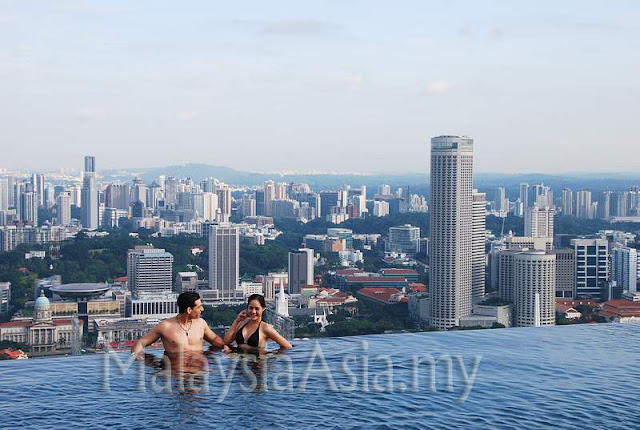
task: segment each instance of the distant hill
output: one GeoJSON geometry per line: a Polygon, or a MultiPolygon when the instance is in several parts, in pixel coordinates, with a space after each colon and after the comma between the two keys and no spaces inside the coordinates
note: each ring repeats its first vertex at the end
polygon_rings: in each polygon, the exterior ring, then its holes
{"type": "MultiPolygon", "coordinates": [[[[140,176],[145,182],[149,183],[160,175],[184,178],[189,177],[198,182],[207,177],[214,177],[231,185],[257,187],[270,178],[277,182],[300,182],[307,183],[315,190],[342,188],[346,183],[354,187],[367,186],[369,196],[376,192],[378,185],[385,183],[395,188],[409,186],[412,192],[427,194],[429,185],[429,173],[385,174],[268,174],[242,171],[223,166],[215,166],[204,164],[193,163],[163,167],[101,171],[107,181],[128,181],[135,176],[140,176]]],[[[565,187],[575,190],[588,189],[594,192],[605,190],[627,190],[633,185],[640,185],[640,173],[561,174],[554,175],[535,173],[518,174],[476,173],[475,178],[475,187],[487,193],[487,199],[492,200],[498,187],[503,186],[507,189],[507,196],[517,196],[520,183],[538,184],[543,183],[551,187],[557,194],[565,187]]]]}

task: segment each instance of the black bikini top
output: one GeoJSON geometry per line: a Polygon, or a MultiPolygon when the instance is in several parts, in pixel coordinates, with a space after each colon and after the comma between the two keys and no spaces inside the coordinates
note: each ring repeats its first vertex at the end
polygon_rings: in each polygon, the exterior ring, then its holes
{"type": "Polygon", "coordinates": [[[252,347],[259,347],[259,333],[260,327],[262,320],[259,325],[246,341],[245,341],[244,337],[242,333],[244,326],[238,329],[235,336],[235,341],[237,345],[246,344],[252,347]]]}

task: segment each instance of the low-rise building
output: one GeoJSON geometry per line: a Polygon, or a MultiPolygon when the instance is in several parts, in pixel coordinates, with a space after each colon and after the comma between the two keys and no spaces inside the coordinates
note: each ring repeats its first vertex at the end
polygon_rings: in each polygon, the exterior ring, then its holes
{"type": "Polygon", "coordinates": [[[0,340],[29,344],[31,353],[51,353],[61,349],[69,349],[75,336],[81,338],[83,329],[82,324],[75,324],[70,318],[53,318],[49,300],[41,292],[41,296],[35,301],[34,310],[34,315],[32,319],[15,320],[5,323],[0,323],[0,340]]]}
{"type": "Polygon", "coordinates": [[[640,303],[622,299],[612,300],[603,303],[600,315],[604,317],[610,322],[631,323],[640,323],[640,303]]]}
{"type": "Polygon", "coordinates": [[[391,305],[401,303],[408,303],[409,300],[402,290],[395,288],[363,288],[358,290],[356,294],[360,298],[368,300],[385,305],[391,305]]]}

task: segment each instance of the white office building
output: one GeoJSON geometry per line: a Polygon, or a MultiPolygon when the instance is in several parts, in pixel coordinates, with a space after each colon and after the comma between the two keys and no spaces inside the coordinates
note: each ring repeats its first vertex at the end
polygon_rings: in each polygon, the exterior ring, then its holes
{"type": "Polygon", "coordinates": [[[540,251],[525,251],[515,255],[513,260],[514,266],[514,301],[516,326],[522,327],[527,326],[548,326],[555,325],[555,255],[540,251]]]}
{"type": "Polygon", "coordinates": [[[234,296],[239,288],[239,228],[228,223],[210,226],[209,241],[209,285],[211,289],[218,290],[221,297],[229,297],[234,296]]]}
{"type": "Polygon", "coordinates": [[[431,326],[440,329],[447,329],[458,325],[460,316],[470,315],[472,308],[472,248],[473,200],[472,196],[473,182],[473,139],[462,136],[439,136],[431,139],[430,229],[430,266],[431,326]]]}
{"type": "Polygon", "coordinates": [[[624,291],[637,292],[638,272],[638,254],[636,249],[623,246],[614,246],[612,250],[612,265],[611,280],[616,282],[618,287],[622,287],[624,291]]]}

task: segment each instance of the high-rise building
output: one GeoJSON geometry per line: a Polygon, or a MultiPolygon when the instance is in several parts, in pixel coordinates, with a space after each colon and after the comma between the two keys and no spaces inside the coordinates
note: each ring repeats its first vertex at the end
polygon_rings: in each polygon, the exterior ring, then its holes
{"type": "Polygon", "coordinates": [[[572,239],[571,244],[574,248],[576,256],[576,295],[580,297],[591,297],[597,299],[602,298],[602,290],[606,287],[608,279],[608,244],[606,239],[597,239],[584,238],[580,239],[572,239]]]}
{"type": "Polygon", "coordinates": [[[611,211],[612,205],[612,193],[609,191],[604,191],[598,194],[597,209],[597,213],[593,216],[594,218],[607,219],[612,215],[611,211]]]}
{"type": "Polygon", "coordinates": [[[4,211],[8,210],[10,205],[9,200],[9,182],[7,177],[0,177],[0,211],[4,211]]]}
{"type": "Polygon", "coordinates": [[[242,212],[243,216],[256,216],[256,201],[253,194],[246,194],[243,196],[242,203],[242,212]]]}
{"type": "Polygon", "coordinates": [[[568,248],[562,248],[550,251],[556,256],[556,282],[555,289],[557,298],[575,298],[576,281],[575,250],[568,248]]]}
{"type": "Polygon", "coordinates": [[[272,180],[268,180],[264,182],[264,208],[266,216],[271,216],[272,214],[271,202],[275,199],[276,195],[275,182],[272,180]]]}
{"type": "Polygon", "coordinates": [[[256,190],[255,193],[256,211],[256,215],[260,216],[264,216],[266,215],[265,204],[265,194],[264,190],[256,190]]]}
{"type": "Polygon", "coordinates": [[[389,204],[387,201],[381,200],[376,200],[375,202],[374,200],[373,212],[373,216],[380,217],[386,216],[389,215],[389,204]]]}
{"type": "Polygon", "coordinates": [[[392,227],[389,228],[389,239],[386,243],[386,250],[394,252],[405,253],[410,255],[414,255],[420,252],[420,228],[406,223],[405,225],[392,227]]]}
{"type": "Polygon", "coordinates": [[[59,225],[66,226],[71,224],[71,194],[66,191],[62,191],[56,198],[56,223],[59,225]]]}
{"type": "Polygon", "coordinates": [[[625,291],[637,292],[638,272],[638,254],[636,249],[623,246],[614,246],[612,250],[612,265],[611,280],[617,282],[617,287],[621,287],[625,291]]]}
{"type": "Polygon", "coordinates": [[[293,252],[289,252],[288,257],[288,282],[289,294],[300,294],[302,287],[309,285],[314,285],[314,250],[309,248],[302,248],[293,252]]]}
{"type": "Polygon", "coordinates": [[[0,314],[6,313],[10,310],[11,292],[11,288],[10,290],[11,282],[0,282],[0,314]]]}
{"type": "Polygon", "coordinates": [[[506,197],[506,191],[504,187],[499,187],[497,191],[495,200],[494,204],[495,210],[500,212],[502,214],[506,214],[509,209],[508,204],[508,200],[506,197]]]}
{"type": "Polygon", "coordinates": [[[95,229],[99,227],[98,187],[97,186],[95,168],[95,158],[91,156],[85,156],[84,162],[85,168],[83,179],[83,183],[81,195],[81,222],[83,227],[89,229],[95,229]]]}
{"type": "Polygon", "coordinates": [[[221,221],[225,222],[228,221],[231,215],[231,201],[232,203],[231,191],[228,185],[223,183],[219,183],[216,188],[216,192],[218,199],[218,208],[220,211],[222,217],[221,221]]]}
{"type": "Polygon", "coordinates": [[[129,184],[109,184],[105,191],[105,207],[115,208],[123,210],[128,210],[129,206],[130,198],[130,188],[129,184]]]}
{"type": "Polygon", "coordinates": [[[532,207],[527,209],[525,213],[525,225],[524,223],[525,230],[524,235],[527,237],[553,237],[554,233],[554,209],[547,206],[545,207],[539,207],[537,204],[532,207]]]}
{"type": "Polygon", "coordinates": [[[473,139],[462,136],[439,136],[431,139],[430,227],[429,255],[430,259],[431,321],[432,326],[439,329],[447,329],[457,325],[461,316],[470,315],[472,307],[472,237],[473,205],[472,195],[473,183],[473,139]]]}
{"type": "Polygon", "coordinates": [[[35,192],[23,192],[20,196],[20,219],[25,222],[31,223],[32,225],[37,226],[38,224],[38,203],[37,199],[38,197],[35,192]]]}
{"type": "Polygon", "coordinates": [[[520,184],[519,193],[519,197],[524,209],[528,208],[530,206],[529,203],[529,184],[527,183],[522,183],[520,184]]]}
{"type": "Polygon", "coordinates": [[[132,293],[136,295],[155,293],[171,292],[172,288],[172,275],[173,255],[162,249],[157,249],[152,246],[137,246],[133,249],[128,250],[127,257],[127,269],[128,285],[132,293]]]}
{"type": "Polygon", "coordinates": [[[95,157],[93,156],[85,156],[84,159],[84,171],[85,173],[89,172],[94,173],[96,172],[95,167],[95,157]]]}
{"type": "Polygon", "coordinates": [[[44,175],[40,174],[32,174],[30,179],[32,187],[32,191],[36,194],[36,201],[38,206],[44,206],[44,188],[45,184],[44,175]]]}
{"type": "Polygon", "coordinates": [[[546,326],[555,325],[555,255],[540,251],[524,251],[514,256],[514,301],[516,326],[546,326]]]}
{"type": "Polygon", "coordinates": [[[239,232],[238,228],[227,223],[210,226],[209,241],[209,284],[211,289],[219,290],[221,297],[231,297],[235,291],[239,289],[239,232]]]}
{"type": "Polygon", "coordinates": [[[386,184],[383,184],[378,187],[378,194],[382,196],[389,195],[391,195],[391,188],[390,186],[386,184]]]}
{"type": "Polygon", "coordinates": [[[474,189],[472,193],[473,199],[472,239],[472,293],[473,297],[482,297],[485,292],[485,275],[486,257],[485,253],[486,231],[486,194],[474,189]]]}
{"type": "Polygon", "coordinates": [[[593,218],[592,210],[591,197],[591,192],[588,190],[584,190],[576,192],[576,217],[581,218],[593,218]]]}
{"type": "Polygon", "coordinates": [[[567,187],[562,190],[562,214],[565,216],[573,216],[574,214],[573,191],[567,187]]]}

